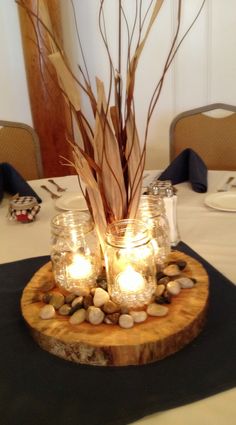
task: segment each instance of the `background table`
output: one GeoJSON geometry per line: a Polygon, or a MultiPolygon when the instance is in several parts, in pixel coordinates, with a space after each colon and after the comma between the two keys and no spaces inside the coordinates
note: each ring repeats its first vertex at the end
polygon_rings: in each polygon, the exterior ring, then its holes
{"type": "MultiPolygon", "coordinates": [[[[234,283],[236,283],[236,213],[214,210],[204,205],[204,199],[206,195],[193,192],[188,182],[178,185],[178,222],[181,238],[186,243],[234,283]]],[[[46,179],[30,182],[30,184],[42,199],[41,210],[34,223],[25,224],[7,221],[8,198],[4,198],[0,208],[0,228],[1,232],[0,257],[0,263],[4,263],[31,257],[36,257],[50,253],[50,219],[59,212],[55,206],[55,201],[39,186],[44,183],[51,187],[46,179]]],[[[197,425],[201,424],[214,425],[231,425],[235,424],[236,410],[235,402],[236,390],[230,390],[218,394],[212,397],[174,409],[155,414],[137,421],[136,424],[151,425],[158,423],[164,425],[180,424],[197,425]]],[[[235,174],[236,179],[236,172],[210,171],[208,177],[208,193],[216,191],[229,176],[235,174]]],[[[80,191],[76,175],[54,179],[61,185],[68,188],[68,191],[80,191]]],[[[144,182],[144,186],[158,173],[154,171],[145,173],[147,177],[144,182]]]]}

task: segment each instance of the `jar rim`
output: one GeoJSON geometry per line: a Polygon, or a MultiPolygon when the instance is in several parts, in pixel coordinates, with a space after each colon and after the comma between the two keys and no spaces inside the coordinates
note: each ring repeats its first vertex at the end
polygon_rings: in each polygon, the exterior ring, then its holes
{"type": "Polygon", "coordinates": [[[109,245],[120,248],[127,248],[127,242],[130,247],[137,247],[149,242],[151,238],[149,228],[147,224],[140,220],[136,219],[122,219],[124,220],[119,220],[112,223],[108,225],[105,236],[106,237],[106,241],[109,245]]]}
{"type": "Polygon", "coordinates": [[[66,211],[58,214],[51,219],[51,225],[54,229],[61,230],[63,229],[65,231],[69,229],[69,228],[79,232],[83,231],[87,233],[88,232],[94,229],[94,224],[92,220],[92,218],[89,212],[83,211],[75,211],[69,210],[71,211],[66,211]]]}

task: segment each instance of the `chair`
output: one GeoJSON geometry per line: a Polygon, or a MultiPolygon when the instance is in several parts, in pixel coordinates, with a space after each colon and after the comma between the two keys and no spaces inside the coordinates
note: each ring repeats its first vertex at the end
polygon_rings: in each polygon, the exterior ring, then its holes
{"type": "Polygon", "coordinates": [[[29,180],[37,179],[43,177],[43,172],[39,140],[37,135],[33,128],[25,124],[8,121],[4,121],[0,120],[0,162],[8,162],[21,174],[24,179],[29,180]]]}
{"type": "Polygon", "coordinates": [[[183,150],[187,148],[191,148],[198,153],[205,163],[208,169],[217,170],[236,170],[236,107],[234,106],[220,103],[216,103],[195,109],[183,112],[174,118],[170,127],[170,162],[183,150]],[[216,110],[228,111],[230,115],[219,116],[208,115],[212,110],[215,115],[216,110]]]}

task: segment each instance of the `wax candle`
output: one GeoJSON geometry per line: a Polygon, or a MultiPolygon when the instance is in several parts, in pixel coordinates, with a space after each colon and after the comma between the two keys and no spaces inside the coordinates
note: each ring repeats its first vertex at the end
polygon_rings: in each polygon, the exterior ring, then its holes
{"type": "Polygon", "coordinates": [[[88,278],[92,273],[92,266],[90,260],[84,256],[79,254],[75,254],[73,260],[71,264],[67,266],[67,272],[70,278],[75,280],[88,278]]]}
{"type": "Polygon", "coordinates": [[[122,292],[135,293],[139,292],[143,290],[145,286],[145,281],[142,275],[134,270],[131,266],[128,266],[125,270],[118,274],[117,278],[116,276],[117,283],[119,287],[122,292]]]}

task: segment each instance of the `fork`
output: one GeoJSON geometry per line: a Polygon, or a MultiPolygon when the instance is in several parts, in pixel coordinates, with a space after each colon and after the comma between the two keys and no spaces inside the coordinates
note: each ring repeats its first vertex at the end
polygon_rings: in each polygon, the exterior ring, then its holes
{"type": "Polygon", "coordinates": [[[42,188],[48,192],[50,193],[52,199],[57,199],[61,197],[61,196],[54,193],[49,189],[48,190],[47,186],[43,185],[41,185],[41,189],[42,188]]]}
{"type": "Polygon", "coordinates": [[[230,182],[234,180],[234,176],[233,178],[232,176],[227,179],[227,180],[220,189],[216,190],[219,192],[224,192],[228,190],[230,182]]]}
{"type": "Polygon", "coordinates": [[[58,192],[63,192],[67,190],[66,188],[63,188],[58,185],[53,179],[48,179],[48,182],[52,184],[56,187],[58,192]]]}

